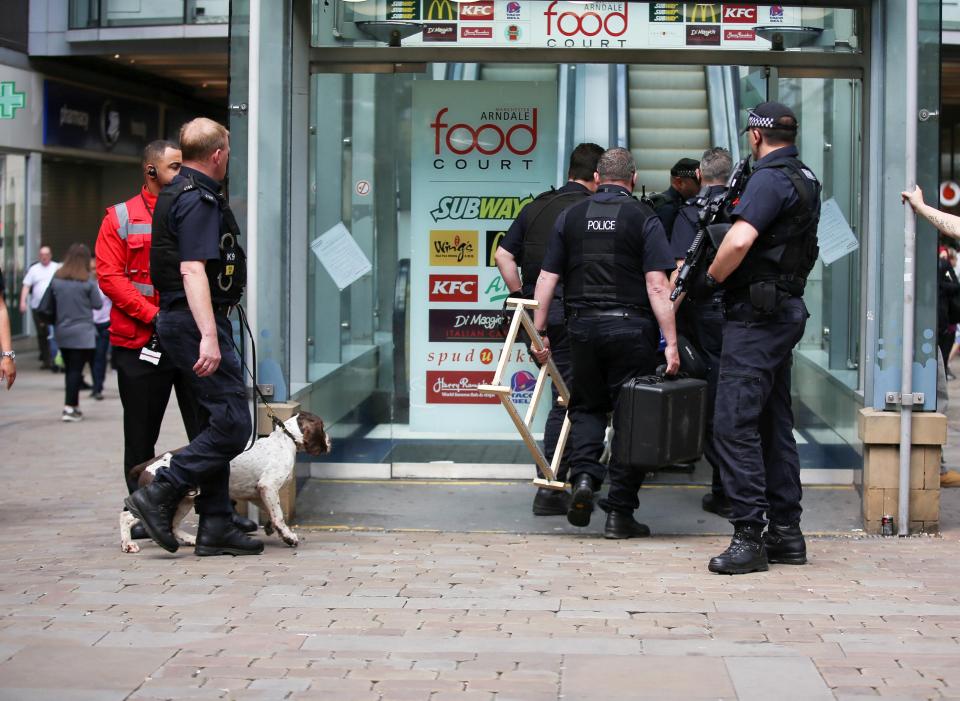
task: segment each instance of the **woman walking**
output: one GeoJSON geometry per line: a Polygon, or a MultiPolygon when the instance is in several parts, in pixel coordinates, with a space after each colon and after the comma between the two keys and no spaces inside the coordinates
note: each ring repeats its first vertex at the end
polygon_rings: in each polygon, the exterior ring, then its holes
{"type": "Polygon", "coordinates": [[[56,310],[55,317],[55,336],[65,364],[65,404],[61,419],[66,422],[82,421],[82,414],[79,409],[79,393],[85,364],[92,362],[96,340],[96,328],[93,321],[92,310],[102,308],[103,302],[97,284],[90,277],[90,250],[84,244],[74,244],[70,248],[62,265],[50,282],[56,310]]]}

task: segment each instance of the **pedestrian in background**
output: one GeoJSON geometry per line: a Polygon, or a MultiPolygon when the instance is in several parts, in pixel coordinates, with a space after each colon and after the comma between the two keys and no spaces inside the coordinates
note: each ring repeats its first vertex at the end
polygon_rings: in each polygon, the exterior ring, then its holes
{"type": "Polygon", "coordinates": [[[36,311],[54,275],[61,265],[53,260],[52,251],[49,246],[42,245],[39,250],[39,261],[30,266],[23,280],[20,299],[20,310],[24,315],[28,309],[28,302],[36,328],[40,360],[42,369],[54,369],[53,360],[56,353],[51,354],[49,339],[50,333],[49,323],[37,315],[36,311]]]}
{"type": "Polygon", "coordinates": [[[110,318],[112,306],[111,300],[105,295],[100,287],[97,272],[96,259],[91,259],[90,269],[92,279],[96,282],[103,301],[102,307],[93,310],[93,320],[96,331],[96,342],[93,360],[91,368],[92,376],[92,387],[91,398],[102,401],[110,341],[110,318]]]}
{"type": "Polygon", "coordinates": [[[8,312],[5,301],[5,285],[2,270],[0,270],[0,385],[5,381],[8,391],[12,386],[16,377],[15,353],[12,347],[12,336],[8,312]]]}
{"type": "Polygon", "coordinates": [[[66,258],[50,283],[51,299],[54,309],[56,340],[65,364],[65,404],[61,419],[66,422],[82,421],[82,414],[79,409],[79,393],[84,365],[92,361],[96,342],[96,330],[93,320],[93,310],[101,308],[104,302],[96,283],[90,279],[90,251],[84,244],[73,244],[68,251],[66,258]]]}

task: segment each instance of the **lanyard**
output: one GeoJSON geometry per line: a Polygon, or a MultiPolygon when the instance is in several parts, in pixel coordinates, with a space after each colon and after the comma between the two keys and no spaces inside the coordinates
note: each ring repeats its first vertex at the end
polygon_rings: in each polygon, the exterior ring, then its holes
{"type": "Polygon", "coordinates": [[[151,217],[153,216],[153,208],[151,208],[141,190],[140,196],[142,201],[144,205],[151,217]]]}

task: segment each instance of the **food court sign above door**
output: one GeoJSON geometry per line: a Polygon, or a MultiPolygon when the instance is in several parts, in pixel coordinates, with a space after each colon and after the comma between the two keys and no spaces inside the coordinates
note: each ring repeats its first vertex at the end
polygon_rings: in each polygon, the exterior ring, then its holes
{"type": "Polygon", "coordinates": [[[769,50],[779,28],[793,34],[787,41],[785,48],[821,44],[833,36],[822,29],[823,19],[830,10],[739,3],[631,2],[562,2],[557,0],[476,0],[467,3],[451,0],[388,0],[386,20],[422,23],[422,32],[404,40],[403,45],[478,47],[484,46],[540,48],[633,49],[647,48],[769,50]],[[808,21],[813,24],[801,37],[796,31],[808,21]]]}

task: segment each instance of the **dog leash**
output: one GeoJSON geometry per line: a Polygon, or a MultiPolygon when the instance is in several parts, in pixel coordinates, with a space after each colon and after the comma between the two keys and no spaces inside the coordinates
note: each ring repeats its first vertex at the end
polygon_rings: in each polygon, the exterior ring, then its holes
{"type": "MultiPolygon", "coordinates": [[[[252,358],[254,368],[253,373],[246,363],[244,353],[231,336],[231,341],[240,358],[241,364],[250,378],[257,397],[264,407],[272,422],[274,429],[280,428],[284,434],[291,439],[296,447],[297,440],[287,428],[283,422],[276,414],[259,388],[256,376],[256,345],[243,306],[237,303],[236,307],[241,328],[250,337],[252,358]]],[[[257,439],[258,429],[257,422],[258,412],[254,412],[253,421],[253,438],[250,445],[244,452],[252,448],[257,439]]]]}

